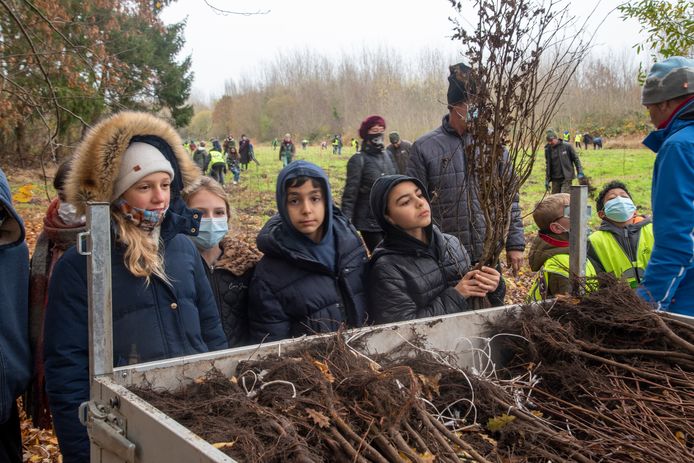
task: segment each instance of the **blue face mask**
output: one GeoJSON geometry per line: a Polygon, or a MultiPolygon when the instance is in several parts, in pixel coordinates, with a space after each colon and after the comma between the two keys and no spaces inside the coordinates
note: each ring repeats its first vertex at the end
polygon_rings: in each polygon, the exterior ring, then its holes
{"type": "Polygon", "coordinates": [[[607,218],[615,222],[625,222],[632,218],[636,209],[636,207],[631,199],[619,196],[621,197],[616,197],[606,202],[604,206],[604,213],[607,218]]]}
{"type": "Polygon", "coordinates": [[[228,232],[228,228],[227,217],[222,217],[220,218],[205,218],[201,219],[198,235],[190,237],[199,249],[209,249],[217,245],[228,232]]]}

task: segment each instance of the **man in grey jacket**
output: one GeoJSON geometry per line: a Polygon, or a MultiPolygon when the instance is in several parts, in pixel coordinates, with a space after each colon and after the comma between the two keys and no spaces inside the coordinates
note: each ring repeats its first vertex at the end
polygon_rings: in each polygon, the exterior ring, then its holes
{"type": "MultiPolygon", "coordinates": [[[[480,203],[468,190],[473,187],[467,179],[464,152],[465,147],[473,143],[472,136],[467,131],[467,126],[469,94],[464,83],[464,77],[470,70],[463,63],[450,66],[449,85],[447,96],[449,114],[444,115],[441,126],[417,139],[412,147],[408,164],[407,175],[418,178],[430,193],[431,197],[432,218],[442,231],[456,236],[466,249],[473,263],[480,259],[486,230],[484,215],[480,203]]],[[[512,206],[510,227],[505,245],[508,263],[516,273],[523,263],[523,252],[525,245],[520,209],[517,196],[512,206]]]]}
{"type": "Polygon", "coordinates": [[[572,182],[575,177],[574,168],[575,167],[579,180],[583,179],[584,175],[580,160],[573,146],[569,143],[559,139],[555,131],[549,128],[546,135],[547,144],[545,148],[546,172],[545,189],[549,190],[551,181],[551,193],[569,193],[572,182]]]}

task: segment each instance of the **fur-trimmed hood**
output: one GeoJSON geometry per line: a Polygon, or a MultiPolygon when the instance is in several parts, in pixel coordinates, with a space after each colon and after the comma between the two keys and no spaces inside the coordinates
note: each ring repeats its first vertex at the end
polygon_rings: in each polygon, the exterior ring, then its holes
{"type": "Polygon", "coordinates": [[[101,121],[89,131],[76,150],[72,163],[72,167],[65,184],[65,190],[67,201],[74,205],[80,214],[85,214],[87,201],[110,202],[124,152],[133,141],[144,141],[158,148],[174,168],[174,177],[171,187],[171,205],[175,205],[182,189],[190,184],[202,174],[186,152],[181,138],[174,128],[166,121],[148,113],[125,111],[111,116],[101,121]]]}

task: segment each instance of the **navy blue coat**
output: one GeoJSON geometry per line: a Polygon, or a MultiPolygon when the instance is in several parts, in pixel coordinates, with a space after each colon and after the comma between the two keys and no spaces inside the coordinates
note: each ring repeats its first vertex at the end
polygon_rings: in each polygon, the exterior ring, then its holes
{"type": "MultiPolygon", "coordinates": [[[[147,286],[144,278],[135,277],[124,265],[124,248],[114,242],[111,255],[112,265],[114,367],[210,351],[226,348],[227,343],[220,321],[218,310],[198,252],[188,237],[176,233],[176,227],[168,215],[161,229],[161,237],[164,242],[165,270],[172,283],[172,287],[155,277],[151,277],[151,284],[147,286]]],[[[65,462],[89,461],[89,444],[85,427],[78,421],[77,410],[80,404],[89,399],[88,351],[87,260],[71,247],[57,264],[50,282],[45,324],[52,329],[46,330],[44,351],[47,389],[51,411],[65,462]]]]}
{"type": "Polygon", "coordinates": [[[287,237],[291,236],[286,229],[286,225],[278,215],[273,216],[261,231],[257,239],[258,249],[265,254],[256,267],[250,290],[250,328],[251,338],[253,342],[271,341],[311,334],[336,331],[343,321],[350,327],[362,326],[367,312],[365,282],[367,267],[367,254],[356,230],[337,208],[333,208],[332,218],[336,251],[336,270],[328,268],[313,257],[287,246],[287,237]]]}
{"type": "Polygon", "coordinates": [[[31,353],[29,343],[28,320],[29,253],[25,240],[25,234],[23,222],[12,206],[10,189],[4,172],[0,169],[0,223],[0,272],[2,276],[0,280],[0,424],[5,423],[9,418],[17,397],[23,392],[30,378],[31,372],[31,353]]]}

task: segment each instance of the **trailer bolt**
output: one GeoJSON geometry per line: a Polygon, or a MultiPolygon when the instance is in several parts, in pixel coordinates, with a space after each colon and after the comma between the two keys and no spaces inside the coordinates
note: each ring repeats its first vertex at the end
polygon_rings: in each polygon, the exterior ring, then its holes
{"type": "Polygon", "coordinates": [[[109,406],[112,408],[119,408],[120,404],[119,398],[117,396],[109,399],[109,406]]]}

